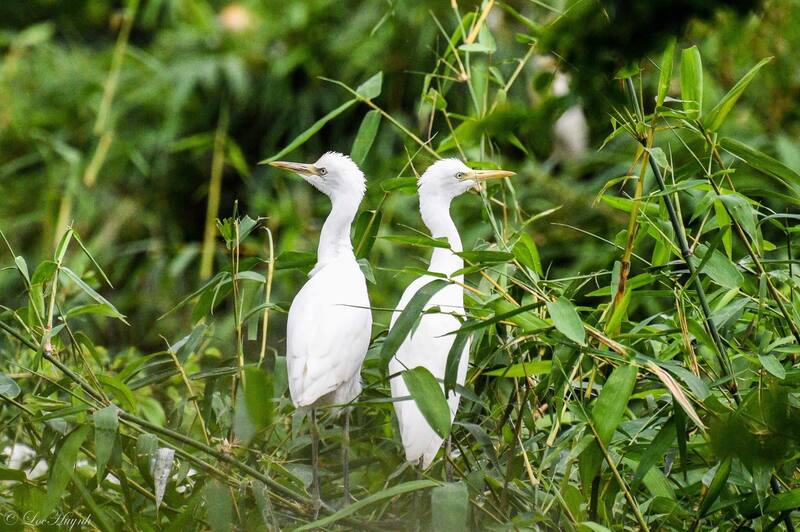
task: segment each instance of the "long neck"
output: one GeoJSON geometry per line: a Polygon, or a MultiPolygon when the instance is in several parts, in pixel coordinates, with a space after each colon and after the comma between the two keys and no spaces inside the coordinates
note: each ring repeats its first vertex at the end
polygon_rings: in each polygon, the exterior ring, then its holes
{"type": "Polygon", "coordinates": [[[318,250],[317,264],[320,265],[329,262],[346,254],[352,256],[353,252],[350,234],[352,223],[357,212],[360,199],[345,197],[333,197],[331,211],[324,224],[321,232],[318,250]]]}
{"type": "MultiPolygon", "coordinates": [[[[431,197],[420,194],[420,210],[423,221],[430,231],[433,238],[446,238],[451,249],[435,248],[430,262],[429,271],[440,273],[450,276],[455,272],[463,268],[463,259],[454,253],[463,251],[460,236],[449,213],[450,203],[449,199],[437,196],[431,197]]],[[[463,275],[459,275],[454,279],[463,282],[463,275]]]]}

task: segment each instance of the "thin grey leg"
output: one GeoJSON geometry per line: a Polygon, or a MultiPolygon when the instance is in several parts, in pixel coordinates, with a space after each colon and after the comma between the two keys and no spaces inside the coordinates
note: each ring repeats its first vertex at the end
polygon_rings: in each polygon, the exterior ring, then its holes
{"type": "Polygon", "coordinates": [[[321,505],[319,478],[319,432],[316,415],[316,408],[312,408],[310,413],[311,427],[312,459],[312,492],[314,512],[314,520],[318,517],[321,505]]]}
{"type": "Polygon", "coordinates": [[[451,461],[452,435],[448,435],[445,446],[445,476],[447,482],[453,482],[453,469],[451,461]]]}
{"type": "Polygon", "coordinates": [[[350,410],[346,408],[344,415],[344,425],[342,443],[343,476],[344,498],[344,505],[346,506],[351,503],[349,478],[349,457],[350,435],[350,410]]]}

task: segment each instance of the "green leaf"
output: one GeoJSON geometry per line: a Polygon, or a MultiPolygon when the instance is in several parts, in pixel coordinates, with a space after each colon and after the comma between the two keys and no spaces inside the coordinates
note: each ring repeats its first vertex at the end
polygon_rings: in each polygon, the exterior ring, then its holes
{"type": "Polygon", "coordinates": [[[456,385],[458,369],[462,356],[468,356],[463,353],[472,333],[468,331],[461,331],[456,336],[446,358],[444,385],[445,393],[446,397],[452,389],[454,391],[456,385]]]}
{"type": "Polygon", "coordinates": [[[260,430],[266,427],[271,423],[272,417],[272,399],[273,395],[272,384],[272,380],[270,374],[259,368],[251,366],[244,368],[244,395],[249,416],[255,427],[260,430]]]}
{"type": "Polygon", "coordinates": [[[771,177],[776,179],[789,188],[797,195],[800,195],[800,173],[790,168],[779,161],[760,151],[732,138],[724,138],[720,140],[720,146],[741,160],[750,167],[771,177]]]}
{"type": "Polygon", "coordinates": [[[138,469],[143,478],[149,483],[153,482],[151,467],[151,462],[158,447],[158,438],[153,434],[145,433],[139,435],[136,442],[136,449],[135,462],[138,469]]]}
{"type": "Polygon", "coordinates": [[[369,100],[376,98],[381,94],[383,77],[382,71],[377,73],[356,88],[356,93],[363,98],[369,100]]]}
{"type": "Polygon", "coordinates": [[[382,219],[382,211],[378,210],[372,211],[364,211],[359,215],[355,225],[354,238],[355,247],[354,252],[357,258],[366,258],[369,254],[372,248],[379,230],[382,219]]]}
{"type": "Polygon", "coordinates": [[[17,469],[13,469],[2,466],[0,466],[0,481],[10,481],[25,482],[27,477],[24,471],[17,469]]]}
{"type": "Polygon", "coordinates": [[[351,99],[330,112],[316,122],[310,127],[290,142],[286,147],[267,159],[260,161],[259,164],[265,164],[277,160],[287,154],[292,152],[311,138],[329,122],[341,114],[357,102],[357,99],[351,99]]]}
{"type": "Polygon", "coordinates": [[[698,517],[703,517],[708,511],[719,496],[726,484],[731,470],[731,457],[727,458],[718,465],[708,489],[701,502],[698,512],[698,517]]]}
{"type": "Polygon", "coordinates": [[[507,252],[483,250],[474,251],[469,250],[456,253],[459,256],[472,263],[481,264],[491,264],[504,263],[514,258],[514,254],[507,252]]]}
{"type": "Polygon", "coordinates": [[[88,424],[77,428],[64,438],[56,456],[47,484],[47,494],[43,505],[39,510],[42,518],[46,518],[57,506],[63,493],[70,481],[77,460],[77,456],[81,446],[86,438],[90,429],[88,424]]]}
{"type": "Polygon", "coordinates": [[[725,195],[720,195],[718,198],[727,208],[730,214],[739,224],[746,233],[747,233],[757,249],[760,249],[759,236],[754,211],[746,199],[738,194],[729,194],[725,195]]]}
{"type": "Polygon", "coordinates": [[[517,378],[545,374],[550,372],[552,368],[552,360],[537,360],[533,361],[513,364],[509,366],[482,373],[488,376],[495,376],[511,378],[517,378]]]}
{"type": "Polygon", "coordinates": [[[764,369],[771,374],[781,380],[785,379],[786,375],[786,371],[782,364],[778,360],[774,355],[759,355],[758,357],[761,364],[764,369]]]}
{"type": "Polygon", "coordinates": [[[581,345],[585,345],[585,330],[579,315],[576,309],[571,302],[562,296],[558,298],[555,302],[548,301],[546,304],[550,315],[557,330],[573,341],[581,345]]]}
{"type": "Polygon", "coordinates": [[[363,164],[377,134],[382,116],[378,110],[370,110],[364,117],[358,131],[351,150],[351,159],[359,165],[363,164]]]}
{"type": "Polygon", "coordinates": [[[704,127],[709,130],[714,131],[719,129],[727,116],[734,107],[737,101],[761,68],[773,59],[769,57],[762,60],[748,71],[731,89],[704,118],[704,127]]]}
{"type": "Polygon", "coordinates": [[[684,49],[681,56],[681,92],[684,109],[687,115],[691,119],[697,119],[701,116],[703,93],[703,80],[702,63],[700,53],[696,45],[690,48],[684,49]]]}
{"type": "Polygon", "coordinates": [[[434,488],[431,492],[431,530],[438,531],[468,530],[469,504],[469,496],[466,484],[459,482],[457,483],[448,483],[434,488]]]}
{"type": "MultiPolygon", "coordinates": [[[[591,419],[600,442],[607,448],[618,426],[622,421],[627,405],[636,382],[637,370],[636,366],[628,364],[616,368],[608,378],[594,403],[591,413],[591,419]]],[[[599,470],[603,455],[596,439],[581,453],[579,461],[579,469],[584,488],[588,489],[599,470]]]]}
{"type": "Polygon", "coordinates": [[[402,377],[412,397],[433,430],[442,438],[447,438],[450,432],[451,423],[449,406],[446,400],[441,387],[435,378],[426,367],[419,366],[402,372],[402,377]]]}
{"type": "Polygon", "coordinates": [[[656,103],[657,107],[662,106],[670,85],[673,66],[673,59],[676,46],[676,40],[673,36],[670,40],[662,55],[660,66],[660,71],[656,103]]]}
{"type": "Polygon", "coordinates": [[[118,408],[114,405],[110,405],[94,412],[93,417],[95,428],[95,447],[97,474],[98,484],[105,478],[105,468],[112,454],[117,437],[118,427],[119,423],[118,418],[118,408]]]}
{"type": "Polygon", "coordinates": [[[136,401],[129,387],[117,378],[107,374],[97,375],[97,380],[106,387],[110,388],[114,396],[119,402],[123,404],[124,408],[130,412],[136,412],[136,401]]]}
{"type": "Polygon", "coordinates": [[[0,373],[0,395],[10,399],[17,397],[21,392],[20,388],[14,380],[4,374],[0,373]]]}
{"type": "Polygon", "coordinates": [[[442,248],[449,248],[450,246],[446,238],[435,238],[423,235],[411,235],[407,236],[393,235],[379,236],[379,238],[394,242],[420,247],[427,248],[435,247],[442,248]]]}
{"type": "Polygon", "coordinates": [[[440,485],[439,483],[431,480],[416,480],[397,485],[379,492],[346,506],[333,514],[295,529],[295,532],[299,532],[316,529],[326,529],[329,525],[349,516],[356,512],[377,502],[410,492],[425,489],[432,488],[440,485]]]}
{"type": "Polygon", "coordinates": [[[618,366],[611,374],[600,392],[592,410],[592,417],[598,435],[604,446],[608,446],[615,431],[622,420],[629,399],[634,387],[638,370],[633,364],[618,366]]]}
{"type": "Polygon", "coordinates": [[[384,192],[390,192],[399,190],[409,194],[416,194],[418,181],[416,177],[398,177],[396,178],[390,178],[380,182],[381,188],[384,192]]]}
{"type": "Polygon", "coordinates": [[[418,321],[428,300],[436,293],[450,283],[444,280],[434,280],[422,287],[415,293],[389,331],[383,343],[380,356],[384,365],[388,364],[389,360],[393,357],[411,330],[418,321]]]}
{"type": "Polygon", "coordinates": [[[74,272],[65,266],[61,266],[59,271],[63,273],[75,283],[86,294],[92,299],[98,303],[107,307],[112,316],[126,323],[125,316],[120,313],[111,303],[99,294],[87,284],[74,272]]]}
{"type": "Polygon", "coordinates": [[[212,479],[205,487],[204,492],[204,497],[210,529],[215,532],[230,532],[234,523],[232,505],[232,501],[229,489],[216,479],[212,479]]]}
{"type": "Polygon", "coordinates": [[[280,254],[275,260],[275,270],[298,269],[309,269],[315,265],[317,258],[315,252],[306,252],[288,251],[280,254]]]}
{"type": "Polygon", "coordinates": [[[513,252],[514,256],[519,263],[533,271],[540,276],[544,276],[538,248],[532,238],[526,233],[522,233],[518,241],[513,248],[513,252]]]}
{"type": "Polygon", "coordinates": [[[664,424],[644,452],[634,475],[631,485],[631,490],[636,490],[639,484],[644,478],[646,474],[651,468],[662,460],[665,454],[672,444],[676,437],[674,421],[671,420],[664,424]]]}
{"type": "Polygon", "coordinates": [[[703,265],[702,272],[706,274],[717,284],[725,288],[732,289],[740,287],[744,282],[744,276],[728,258],[722,253],[716,250],[711,253],[710,257],[705,257],[708,252],[708,247],[701,243],[697,248],[696,255],[702,259],[703,265]]]}

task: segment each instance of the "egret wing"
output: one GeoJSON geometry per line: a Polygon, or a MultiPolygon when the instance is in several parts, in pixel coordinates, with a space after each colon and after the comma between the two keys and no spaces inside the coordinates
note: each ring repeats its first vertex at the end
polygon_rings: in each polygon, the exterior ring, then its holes
{"type": "Polygon", "coordinates": [[[359,371],[368,347],[371,329],[371,315],[364,277],[355,261],[351,259],[352,265],[342,260],[327,265],[312,277],[297,295],[290,308],[287,331],[287,366],[291,396],[296,406],[308,406],[350,382],[359,378],[359,371]]]}

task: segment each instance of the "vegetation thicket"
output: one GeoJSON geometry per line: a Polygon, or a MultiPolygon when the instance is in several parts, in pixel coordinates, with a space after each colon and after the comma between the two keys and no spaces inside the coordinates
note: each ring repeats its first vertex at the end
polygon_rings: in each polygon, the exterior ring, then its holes
{"type": "Polygon", "coordinates": [[[159,0],[48,2],[0,3],[0,264],[0,526],[57,529],[61,515],[101,530],[423,529],[662,530],[793,530],[800,508],[800,271],[797,264],[800,191],[800,69],[800,4],[793,0],[706,2],[533,1],[387,2],[159,0]],[[300,180],[259,163],[283,159],[312,161],[328,149],[348,153],[365,171],[369,188],[353,229],[353,248],[368,281],[374,326],[350,425],[350,505],[342,504],[341,420],[321,410],[322,512],[313,518],[309,427],[288,398],[285,351],[286,311],[311,267],[328,202],[300,180]],[[466,316],[456,331],[442,388],[428,373],[415,371],[410,395],[448,446],[423,473],[405,463],[392,406],[387,364],[415,323],[432,290],[412,298],[390,335],[389,316],[405,286],[424,271],[433,248],[448,245],[426,234],[417,210],[416,179],[431,161],[455,156],[475,168],[504,168],[518,174],[452,206],[464,244],[466,316]],[[455,389],[458,352],[470,340],[470,364],[456,421],[450,424],[445,394],[455,389]]]}

